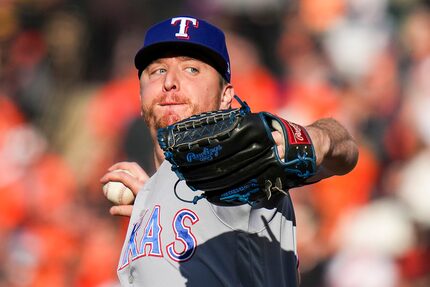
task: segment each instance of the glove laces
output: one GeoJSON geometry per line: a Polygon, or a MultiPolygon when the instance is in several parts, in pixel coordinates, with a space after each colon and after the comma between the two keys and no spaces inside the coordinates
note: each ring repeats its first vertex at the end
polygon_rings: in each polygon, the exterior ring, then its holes
{"type": "Polygon", "coordinates": [[[177,198],[182,201],[188,203],[197,204],[198,201],[206,197],[204,196],[206,195],[202,194],[198,196],[197,195],[191,200],[184,199],[179,196],[176,189],[178,184],[181,180],[182,179],[178,179],[175,184],[174,187],[174,193],[177,198]]]}

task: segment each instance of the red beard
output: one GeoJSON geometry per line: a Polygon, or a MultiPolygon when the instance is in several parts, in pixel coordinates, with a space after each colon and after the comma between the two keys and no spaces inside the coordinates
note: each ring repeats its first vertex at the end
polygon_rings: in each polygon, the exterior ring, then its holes
{"type": "Polygon", "coordinates": [[[168,96],[164,95],[160,97],[154,99],[149,106],[143,106],[142,111],[143,117],[146,123],[150,128],[155,126],[155,129],[164,128],[176,122],[186,118],[194,114],[198,113],[198,107],[194,104],[188,99],[174,94],[168,96]],[[184,104],[191,108],[191,113],[189,114],[180,115],[172,111],[165,112],[161,117],[157,116],[155,110],[154,112],[155,107],[161,103],[165,103],[166,102],[172,102],[184,104]]]}

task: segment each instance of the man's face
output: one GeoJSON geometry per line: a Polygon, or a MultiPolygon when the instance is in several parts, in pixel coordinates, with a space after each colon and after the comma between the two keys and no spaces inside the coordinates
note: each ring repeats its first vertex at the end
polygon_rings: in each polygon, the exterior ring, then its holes
{"type": "Polygon", "coordinates": [[[143,116],[147,124],[152,130],[167,126],[192,115],[204,112],[229,107],[222,98],[225,94],[232,93],[231,85],[222,86],[220,83],[220,76],[216,70],[211,66],[202,61],[190,57],[180,56],[167,56],[153,61],[143,72],[140,79],[140,83],[142,110],[143,116]]]}

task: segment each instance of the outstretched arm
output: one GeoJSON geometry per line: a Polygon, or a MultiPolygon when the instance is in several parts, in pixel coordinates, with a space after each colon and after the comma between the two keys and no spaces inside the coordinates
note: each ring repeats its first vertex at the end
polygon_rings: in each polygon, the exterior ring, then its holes
{"type": "Polygon", "coordinates": [[[326,118],[324,119],[320,119],[308,126],[306,128],[312,140],[315,149],[318,171],[316,175],[308,179],[308,182],[313,182],[335,175],[343,175],[351,171],[357,163],[358,159],[358,146],[345,128],[337,121],[331,118],[326,118]]]}

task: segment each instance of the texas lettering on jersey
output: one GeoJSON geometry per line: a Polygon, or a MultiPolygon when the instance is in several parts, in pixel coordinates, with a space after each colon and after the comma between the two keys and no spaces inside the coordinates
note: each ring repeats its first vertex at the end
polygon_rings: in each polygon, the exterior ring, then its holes
{"type": "Polygon", "coordinates": [[[197,223],[199,220],[198,216],[192,211],[188,209],[180,209],[173,218],[171,227],[175,235],[175,239],[163,246],[162,235],[163,228],[160,223],[161,213],[160,205],[156,205],[150,213],[148,209],[144,212],[137,222],[133,224],[132,230],[126,247],[122,252],[119,270],[123,269],[133,261],[146,256],[159,257],[164,257],[166,253],[171,260],[178,262],[183,262],[189,260],[193,255],[197,246],[197,241],[191,230],[191,226],[197,223]]]}

